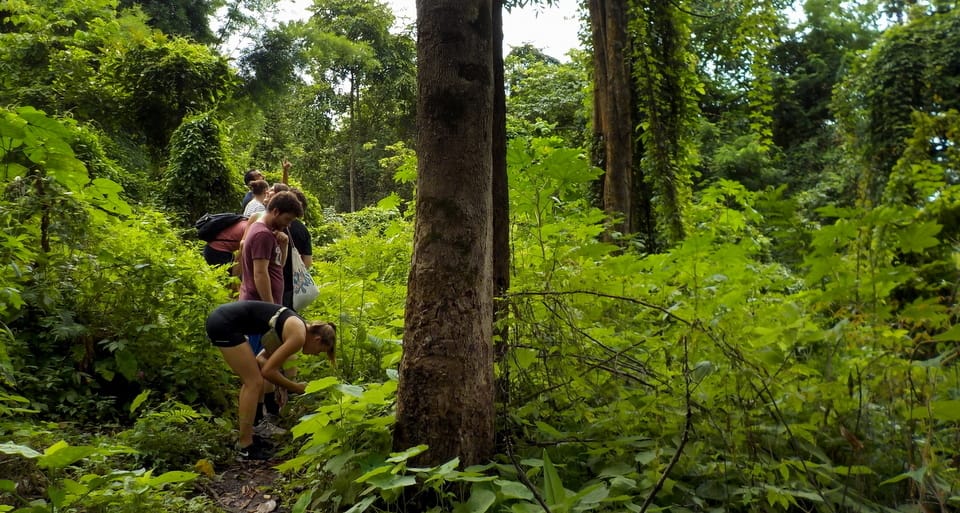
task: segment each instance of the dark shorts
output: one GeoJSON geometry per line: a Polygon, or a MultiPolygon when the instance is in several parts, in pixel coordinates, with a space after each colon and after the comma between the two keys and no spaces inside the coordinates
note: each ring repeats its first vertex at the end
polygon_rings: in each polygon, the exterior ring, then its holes
{"type": "Polygon", "coordinates": [[[246,339],[245,335],[236,331],[225,315],[220,312],[215,310],[206,320],[206,331],[213,345],[219,347],[233,347],[245,343],[246,339]]]}
{"type": "Polygon", "coordinates": [[[221,251],[211,248],[209,245],[205,245],[203,251],[204,258],[209,265],[224,265],[231,264],[234,260],[234,256],[232,252],[221,251]]]}

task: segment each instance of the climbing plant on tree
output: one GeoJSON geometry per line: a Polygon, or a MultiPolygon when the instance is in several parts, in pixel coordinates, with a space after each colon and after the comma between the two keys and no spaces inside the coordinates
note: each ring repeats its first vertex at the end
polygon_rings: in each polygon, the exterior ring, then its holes
{"type": "Polygon", "coordinates": [[[692,67],[693,59],[689,46],[690,30],[689,15],[672,3],[654,1],[643,7],[638,7],[630,25],[631,33],[636,42],[633,46],[634,87],[636,91],[640,130],[639,135],[644,151],[640,166],[645,184],[634,187],[635,194],[649,194],[639,203],[655,206],[657,239],[665,244],[653,243],[653,247],[668,246],[683,239],[686,229],[684,225],[683,210],[689,199],[693,167],[697,160],[697,152],[691,137],[697,114],[697,91],[702,89],[692,67]]]}
{"type": "Polygon", "coordinates": [[[181,222],[186,226],[207,212],[234,212],[242,195],[239,186],[239,181],[228,163],[223,130],[211,111],[188,117],[173,134],[170,145],[170,155],[168,165],[164,173],[162,199],[169,211],[178,213],[181,222]]]}
{"type": "MultiPolygon", "coordinates": [[[[947,12],[935,12],[914,17],[906,25],[892,27],[883,34],[862,63],[844,84],[839,106],[843,115],[844,126],[850,136],[851,150],[862,159],[864,170],[860,182],[861,197],[872,205],[879,202],[892,169],[905,150],[907,140],[913,135],[912,113],[916,111],[928,114],[942,113],[960,107],[960,97],[956,93],[960,77],[960,21],[960,12],[955,9],[947,12]]],[[[943,151],[945,147],[933,146],[932,151],[943,151]]]]}

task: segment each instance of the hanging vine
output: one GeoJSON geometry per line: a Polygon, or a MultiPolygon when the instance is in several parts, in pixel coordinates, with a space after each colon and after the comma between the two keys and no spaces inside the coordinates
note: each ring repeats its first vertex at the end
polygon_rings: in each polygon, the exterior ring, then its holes
{"type": "Polygon", "coordinates": [[[633,80],[638,99],[640,139],[645,150],[639,163],[653,197],[659,231],[669,244],[681,240],[685,233],[683,207],[689,200],[693,168],[697,160],[697,153],[691,137],[698,110],[696,93],[703,91],[695,72],[694,57],[689,49],[690,31],[689,14],[673,3],[653,1],[641,1],[634,5],[631,17],[630,32],[635,40],[633,59],[635,63],[633,80]]]}

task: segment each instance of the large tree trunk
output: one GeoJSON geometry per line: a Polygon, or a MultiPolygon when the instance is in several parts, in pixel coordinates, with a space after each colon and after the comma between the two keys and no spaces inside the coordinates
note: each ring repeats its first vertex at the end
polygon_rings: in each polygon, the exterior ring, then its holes
{"type": "Polygon", "coordinates": [[[632,197],[633,154],[634,150],[632,112],[633,108],[627,32],[628,6],[625,0],[589,0],[589,9],[594,50],[594,70],[595,140],[604,143],[604,178],[602,196],[604,210],[611,214],[622,216],[622,222],[614,226],[615,230],[627,235],[634,232],[632,197]]]}
{"type": "MultiPolygon", "coordinates": [[[[493,4],[494,113],[493,120],[492,167],[493,231],[493,249],[494,321],[499,324],[494,333],[495,361],[502,362],[509,346],[509,330],[506,323],[499,323],[507,318],[509,311],[506,296],[510,283],[509,204],[509,194],[506,155],[506,106],[504,76],[502,19],[503,0],[495,0],[493,4]]],[[[502,365],[500,374],[496,381],[496,391],[495,404],[499,405],[498,420],[506,419],[505,411],[510,399],[509,387],[510,377],[507,365],[502,365]]],[[[497,438],[497,452],[503,452],[505,437],[509,435],[502,422],[496,424],[497,438]]]]}
{"type": "Polygon", "coordinates": [[[437,464],[458,456],[464,466],[484,462],[493,456],[494,424],[492,333],[492,148],[493,98],[492,13],[491,0],[417,0],[418,123],[418,172],[414,245],[405,316],[404,351],[401,361],[393,446],[398,450],[425,443],[430,449],[417,459],[417,464],[437,464]]]}

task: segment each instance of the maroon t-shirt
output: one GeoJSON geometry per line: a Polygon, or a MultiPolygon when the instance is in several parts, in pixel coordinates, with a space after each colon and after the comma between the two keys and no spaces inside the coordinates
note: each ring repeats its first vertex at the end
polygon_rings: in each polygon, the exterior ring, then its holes
{"type": "Polygon", "coordinates": [[[242,254],[242,264],[241,286],[239,299],[243,301],[248,300],[264,300],[257,291],[254,279],[254,260],[269,259],[268,271],[274,303],[281,304],[284,284],[283,275],[283,263],[281,259],[281,249],[273,233],[265,223],[255,222],[250,225],[244,244],[242,254]]]}

